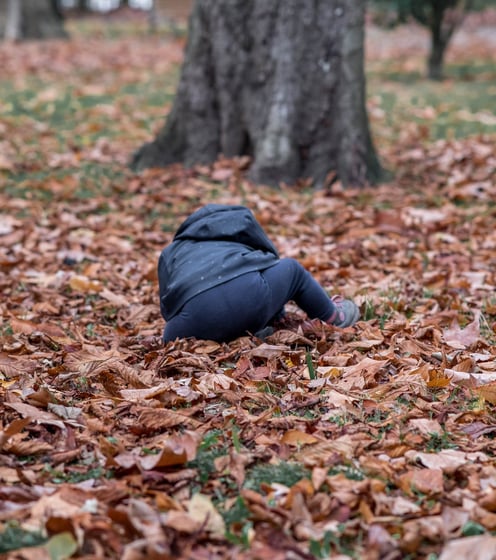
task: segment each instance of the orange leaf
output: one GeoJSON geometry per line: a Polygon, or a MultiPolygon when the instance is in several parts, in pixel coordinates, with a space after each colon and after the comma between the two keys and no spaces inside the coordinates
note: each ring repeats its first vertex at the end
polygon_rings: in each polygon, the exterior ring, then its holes
{"type": "Polygon", "coordinates": [[[401,489],[407,494],[413,496],[415,491],[418,491],[429,496],[442,494],[444,489],[443,480],[443,471],[439,468],[428,468],[422,469],[410,470],[401,477],[399,484],[401,489]]]}
{"type": "Polygon", "coordinates": [[[4,430],[0,431],[0,448],[1,450],[6,441],[14,435],[20,432],[25,426],[31,422],[31,417],[26,418],[13,420],[4,430]]]}
{"type": "Polygon", "coordinates": [[[17,333],[28,334],[35,332],[42,332],[53,338],[60,338],[69,340],[67,337],[65,332],[58,326],[52,323],[36,323],[31,321],[19,319],[15,317],[11,317],[9,320],[12,330],[17,333]]]}
{"type": "Polygon", "coordinates": [[[429,379],[426,384],[428,388],[440,388],[448,386],[450,382],[450,377],[446,376],[445,373],[440,370],[433,369],[429,371],[429,379]]]}
{"type": "Polygon", "coordinates": [[[486,401],[492,404],[496,404],[496,382],[492,382],[485,385],[481,386],[478,390],[479,395],[486,401]]]}
{"type": "Polygon", "coordinates": [[[197,447],[199,443],[199,437],[194,433],[190,432],[186,432],[180,435],[170,437],[164,442],[163,447],[159,454],[140,458],[139,463],[144,470],[150,470],[156,468],[176,465],[180,465],[192,460],[196,457],[197,447]]]}
{"type": "Polygon", "coordinates": [[[284,433],[280,441],[289,445],[298,446],[315,443],[319,441],[319,439],[305,432],[298,430],[289,430],[284,433]]]}
{"type": "Polygon", "coordinates": [[[102,286],[98,281],[89,279],[85,276],[77,275],[71,277],[69,281],[69,285],[74,291],[83,292],[98,292],[102,290],[102,286]]]}

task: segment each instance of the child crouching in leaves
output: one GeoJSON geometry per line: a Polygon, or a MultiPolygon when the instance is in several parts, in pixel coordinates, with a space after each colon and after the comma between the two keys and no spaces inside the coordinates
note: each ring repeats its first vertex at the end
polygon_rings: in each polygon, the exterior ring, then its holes
{"type": "Polygon", "coordinates": [[[208,204],[190,215],[177,230],[172,243],[162,251],[158,264],[158,272],[161,313],[166,322],[163,336],[164,342],[189,337],[225,342],[250,333],[258,334],[284,313],[284,304],[292,300],[312,319],[317,318],[336,327],[348,327],[357,322],[360,316],[359,310],[355,303],[337,296],[331,298],[305,268],[293,258],[279,258],[278,252],[248,207],[208,204]]]}

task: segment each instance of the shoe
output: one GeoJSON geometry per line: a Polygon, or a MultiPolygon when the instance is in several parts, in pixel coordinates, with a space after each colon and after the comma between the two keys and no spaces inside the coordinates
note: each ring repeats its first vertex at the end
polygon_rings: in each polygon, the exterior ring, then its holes
{"type": "Polygon", "coordinates": [[[360,312],[358,307],[353,301],[345,299],[341,296],[333,296],[331,299],[334,304],[336,309],[329,319],[326,322],[337,327],[344,328],[354,325],[360,318],[360,312]]]}

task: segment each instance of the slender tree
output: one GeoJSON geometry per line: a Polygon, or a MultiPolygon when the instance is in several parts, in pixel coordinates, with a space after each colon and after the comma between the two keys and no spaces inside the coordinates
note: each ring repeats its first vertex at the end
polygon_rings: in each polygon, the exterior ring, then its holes
{"type": "Polygon", "coordinates": [[[430,49],[427,62],[427,76],[432,79],[439,80],[443,78],[443,71],[445,55],[450,42],[455,32],[462,24],[466,14],[473,6],[473,0],[374,0],[380,14],[385,8],[389,17],[385,19],[390,26],[399,23],[406,23],[411,16],[419,23],[429,29],[431,40],[430,49]]]}
{"type": "Polygon", "coordinates": [[[0,35],[6,40],[38,39],[55,38],[63,38],[67,37],[63,23],[63,17],[56,0],[4,0],[0,5],[0,35]]]}
{"type": "Polygon", "coordinates": [[[19,39],[21,35],[21,3],[17,0],[7,0],[5,20],[5,27],[4,36],[5,40],[10,41],[15,41],[19,39]]]}
{"type": "Polygon", "coordinates": [[[449,43],[454,33],[460,26],[464,18],[466,12],[471,6],[471,0],[409,0],[410,10],[415,19],[430,30],[431,38],[431,45],[427,68],[428,77],[435,80],[439,80],[443,78],[443,70],[445,54],[449,43]]]}
{"type": "Polygon", "coordinates": [[[165,124],[153,141],[142,146],[134,155],[131,165],[135,170],[181,162],[187,165],[212,162],[221,154],[227,157],[249,155],[253,159],[249,174],[254,181],[267,184],[294,183],[300,178],[311,178],[318,187],[335,173],[345,185],[363,185],[376,182],[383,173],[372,143],[365,103],[365,83],[363,45],[365,0],[217,0],[197,0],[190,17],[188,42],[179,85],[173,106],[165,124]]]}

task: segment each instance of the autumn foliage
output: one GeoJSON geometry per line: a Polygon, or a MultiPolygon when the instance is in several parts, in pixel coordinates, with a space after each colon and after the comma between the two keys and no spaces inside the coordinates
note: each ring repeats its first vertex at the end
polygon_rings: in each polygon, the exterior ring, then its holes
{"type": "Polygon", "coordinates": [[[496,546],[495,408],[496,402],[496,213],[494,133],[431,140],[422,123],[395,123],[402,131],[393,142],[386,118],[372,95],[370,109],[380,155],[396,175],[392,182],[374,189],[342,190],[337,182],[322,191],[309,192],[304,185],[271,190],[249,183],[244,177],[245,159],[220,161],[211,167],[186,170],[179,166],[133,175],[126,167],[131,150],[145,140],[174,89],[163,82],[181,59],[182,40],[73,38],[70,42],[3,46],[0,51],[5,87],[1,108],[0,199],[0,553],[11,559],[114,558],[126,559],[207,558],[358,558],[366,560],[412,558],[490,558],[496,546]],[[156,258],[184,217],[202,204],[213,201],[249,205],[283,256],[297,257],[330,291],[355,298],[364,319],[353,328],[339,329],[308,320],[291,304],[286,318],[265,342],[248,335],[229,344],[184,339],[162,346],[156,275],[156,258]],[[144,103],[144,90],[156,87],[167,100],[144,103]]]}

